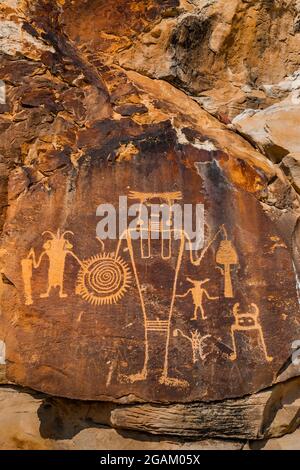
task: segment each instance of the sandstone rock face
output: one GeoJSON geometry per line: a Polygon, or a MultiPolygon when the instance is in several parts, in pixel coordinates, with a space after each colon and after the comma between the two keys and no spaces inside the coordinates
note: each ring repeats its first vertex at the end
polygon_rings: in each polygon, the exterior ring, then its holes
{"type": "Polygon", "coordinates": [[[269,94],[264,86],[278,83],[299,69],[299,26],[298,22],[299,6],[297,1],[262,0],[254,1],[233,0],[229,2],[224,0],[194,1],[177,4],[178,14],[173,10],[171,18],[165,18],[134,42],[129,44],[121,56],[121,65],[149,74],[156,78],[165,78],[182,87],[194,96],[211,112],[226,120],[231,119],[242,110],[249,108],[260,109],[272,104],[277,97],[269,94]],[[162,49],[166,60],[161,60],[162,49]]]}
{"type": "MultiPolygon", "coordinates": [[[[3,398],[14,409],[30,406],[34,439],[19,447],[56,448],[51,439],[61,439],[60,448],[87,448],[92,434],[95,448],[101,444],[92,429],[67,444],[68,434],[56,437],[54,429],[45,436],[37,427],[37,420],[45,424],[45,409],[37,411],[37,401],[56,396],[60,401],[55,410],[62,422],[92,406],[102,425],[139,432],[192,439],[229,439],[225,447],[235,447],[230,439],[240,439],[239,449],[246,440],[266,439],[292,432],[299,426],[298,367],[290,365],[293,344],[300,339],[299,286],[299,205],[298,138],[295,131],[298,114],[298,2],[189,1],[40,1],[1,2],[0,11],[0,79],[5,83],[5,101],[0,106],[1,282],[0,353],[1,381],[40,392],[32,397],[3,389],[3,398]],[[195,248],[191,233],[176,225],[173,203],[181,212],[186,204],[204,210],[204,223],[196,229],[204,237],[195,248]],[[117,221],[114,239],[99,238],[99,223],[103,222],[103,208],[114,211],[117,221]],[[163,227],[158,217],[143,225],[142,208],[155,204],[167,210],[168,224],[163,227]],[[125,222],[138,218],[138,240],[125,222]],[[127,216],[125,202],[136,210],[127,216]],[[71,400],[85,400],[94,404],[81,404],[71,400]]],[[[123,445],[112,430],[106,429],[107,446],[123,445]]],[[[12,437],[2,447],[14,447],[19,438],[12,437]]]]}
{"type": "Polygon", "coordinates": [[[93,405],[48,398],[40,394],[34,394],[10,388],[2,388],[0,395],[0,401],[1,405],[0,414],[1,427],[0,432],[0,445],[2,450],[108,450],[156,450],[158,446],[162,450],[209,450],[217,448],[221,450],[240,450],[243,446],[243,442],[236,442],[232,440],[191,440],[169,436],[154,437],[145,433],[122,430],[115,430],[108,425],[109,408],[97,403],[93,405]]]}
{"type": "Polygon", "coordinates": [[[297,74],[297,86],[296,91],[286,98],[279,102],[260,111],[247,110],[233,120],[233,126],[248,137],[252,139],[260,149],[270,157],[274,162],[279,163],[283,157],[291,153],[299,153],[299,139],[297,134],[297,130],[299,122],[300,106],[300,102],[298,97],[299,93],[300,82],[297,74]],[[284,121],[285,127],[281,126],[284,121]]]}
{"type": "Polygon", "coordinates": [[[2,425],[0,429],[0,441],[1,449],[48,449],[52,450],[69,449],[97,450],[132,449],[149,450],[153,449],[186,450],[200,450],[211,449],[228,450],[282,448],[278,445],[293,449],[299,449],[298,433],[297,426],[300,420],[294,415],[299,397],[299,378],[292,385],[275,387],[274,393],[262,392],[251,398],[221,402],[209,410],[207,404],[199,405],[193,404],[187,409],[182,405],[160,406],[155,409],[149,405],[123,406],[105,402],[85,402],[53,397],[19,388],[2,387],[0,391],[0,421],[2,425]],[[287,403],[281,406],[282,393],[286,394],[287,403]],[[203,423],[202,429],[199,423],[203,423]]]}

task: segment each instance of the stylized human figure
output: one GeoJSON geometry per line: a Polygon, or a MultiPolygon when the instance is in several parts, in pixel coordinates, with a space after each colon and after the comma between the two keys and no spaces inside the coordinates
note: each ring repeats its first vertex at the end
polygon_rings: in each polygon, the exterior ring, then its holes
{"type": "Polygon", "coordinates": [[[209,353],[204,354],[203,349],[203,345],[204,341],[210,337],[212,336],[210,335],[205,335],[201,337],[200,331],[196,330],[195,330],[191,332],[191,337],[190,337],[186,335],[179,329],[175,329],[173,333],[173,336],[177,337],[179,333],[183,338],[184,338],[188,340],[191,344],[192,348],[193,359],[193,363],[199,362],[198,361],[200,357],[201,360],[205,360],[209,353]]]}
{"type": "Polygon", "coordinates": [[[274,358],[268,355],[263,334],[262,328],[259,321],[259,309],[257,305],[253,303],[251,304],[252,312],[242,313],[239,312],[239,303],[236,303],[233,308],[233,313],[235,318],[235,322],[231,328],[231,333],[233,348],[233,352],[230,356],[230,359],[233,361],[237,359],[237,351],[235,337],[235,331],[257,331],[259,338],[266,360],[270,363],[274,358]]]}
{"type": "Polygon", "coordinates": [[[187,278],[188,281],[193,284],[193,287],[189,289],[186,293],[176,295],[176,297],[182,298],[186,297],[190,294],[192,295],[194,306],[194,314],[191,320],[197,320],[198,316],[198,310],[200,310],[202,319],[204,320],[207,319],[203,306],[204,296],[209,300],[218,300],[219,297],[210,296],[207,290],[202,287],[204,284],[210,281],[210,279],[206,279],[202,281],[194,280],[187,278]]]}
{"type": "Polygon", "coordinates": [[[64,237],[69,233],[73,235],[73,232],[67,231],[62,234],[58,228],[56,235],[49,231],[43,232],[43,235],[50,234],[51,238],[44,243],[43,250],[37,262],[34,249],[32,248],[26,258],[22,262],[22,271],[25,290],[26,304],[28,305],[32,304],[31,289],[32,268],[38,269],[45,255],[47,257],[49,262],[48,275],[48,284],[47,291],[39,296],[42,298],[48,298],[52,289],[59,287],[59,298],[66,298],[67,294],[63,291],[65,264],[67,255],[71,255],[81,266],[81,262],[72,250],[73,246],[70,241],[64,237]]]}
{"type": "MultiPolygon", "coordinates": [[[[182,192],[154,193],[130,192],[129,198],[138,200],[139,209],[139,251],[135,242],[136,229],[128,228],[120,237],[115,256],[119,256],[122,243],[126,242],[135,280],[139,294],[144,326],[144,363],[142,369],[137,373],[124,376],[122,377],[131,382],[146,380],[148,375],[149,351],[149,342],[155,342],[153,335],[161,334],[161,342],[164,346],[164,361],[162,373],[159,382],[164,385],[182,388],[188,387],[189,382],[169,376],[169,350],[171,334],[171,326],[176,296],[178,280],[182,264],[184,251],[188,248],[190,261],[193,266],[199,266],[210,247],[223,232],[227,238],[227,233],[223,224],[198,255],[188,235],[182,228],[176,227],[176,218],[173,213],[174,201],[182,199],[182,192]],[[147,307],[138,270],[141,266],[141,262],[137,266],[136,257],[140,260],[153,259],[153,240],[160,240],[160,259],[175,261],[173,282],[168,317],[153,319],[152,309],[147,307]],[[166,209],[164,223],[156,214],[146,223],[142,216],[144,206],[151,206],[156,198],[159,202],[159,206],[166,209]],[[177,246],[175,251],[173,245],[175,239],[177,246]]],[[[199,309],[203,318],[206,319],[203,307],[203,294],[210,300],[217,300],[217,297],[211,297],[202,285],[210,280],[200,281],[190,281],[195,286],[192,288],[195,307],[194,318],[195,320],[199,309]]]]}

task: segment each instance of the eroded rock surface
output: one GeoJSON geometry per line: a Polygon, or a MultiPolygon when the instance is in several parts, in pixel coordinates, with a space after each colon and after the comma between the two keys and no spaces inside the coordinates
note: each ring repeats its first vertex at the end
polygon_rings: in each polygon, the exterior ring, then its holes
{"type": "MultiPolygon", "coordinates": [[[[1,380],[59,397],[107,403],[105,425],[135,431],[192,438],[252,440],[280,436],[298,427],[297,367],[289,367],[293,341],[300,340],[298,286],[299,249],[298,142],[295,123],[298,116],[298,2],[144,1],[49,2],[41,1],[2,2],[0,8],[0,79],[5,82],[6,100],[0,105],[1,283],[1,380]],[[150,225],[151,240],[134,240],[131,230],[118,228],[116,240],[96,240],[96,227],[100,219],[96,211],[99,204],[113,204],[120,218],[119,196],[128,196],[128,204],[177,204],[205,205],[204,246],[193,249],[188,233],[175,227],[171,214],[169,227],[150,225]],[[280,412],[285,398],[293,403],[283,424],[280,412]],[[186,429],[181,418],[188,415],[186,429]]],[[[38,439],[27,447],[54,446],[38,439]]],[[[63,409],[72,416],[72,401],[66,401],[63,409]]],[[[80,439],[74,447],[87,445],[80,439]]]]}

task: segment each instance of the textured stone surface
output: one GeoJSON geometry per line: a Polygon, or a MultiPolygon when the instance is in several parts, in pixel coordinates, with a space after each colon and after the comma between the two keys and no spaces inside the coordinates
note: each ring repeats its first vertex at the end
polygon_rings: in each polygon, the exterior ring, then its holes
{"type": "MultiPolygon", "coordinates": [[[[298,298],[300,262],[299,188],[297,120],[299,116],[299,6],[297,1],[137,1],[22,1],[0,3],[0,78],[6,86],[6,103],[0,104],[0,200],[1,254],[0,383],[10,382],[56,396],[111,403],[101,405],[106,414],[105,425],[151,433],[199,438],[258,439],[280,436],[298,427],[297,367],[289,365],[293,341],[300,339],[298,298]],[[131,240],[130,233],[119,234],[120,241],[106,241],[104,246],[96,240],[97,207],[101,202],[118,206],[118,197],[130,195],[130,201],[200,203],[205,207],[205,248],[196,252],[182,249],[186,239],[172,240],[170,256],[162,256],[162,241],[151,240],[151,256],[142,256],[145,246],[131,240]],[[123,288],[103,296],[104,281],[97,270],[108,263],[119,273],[123,288]],[[192,347],[191,338],[209,335],[203,351],[192,347]],[[198,283],[206,280],[202,291],[198,283]]],[[[36,416],[31,424],[37,438],[18,447],[53,446],[53,436],[39,441],[36,416]]],[[[96,447],[102,438],[85,429],[72,445],[85,447],[93,434],[96,447]]],[[[59,409],[60,422],[77,413],[77,401],[59,409]]],[[[107,429],[103,438],[123,445],[114,432],[107,429]]],[[[13,408],[18,406],[13,393],[6,398],[13,408]]]]}
{"type": "Polygon", "coordinates": [[[141,405],[130,407],[119,407],[112,411],[111,418],[112,425],[117,428],[133,429],[137,429],[160,435],[174,435],[195,438],[200,436],[206,438],[218,437],[225,438],[248,439],[254,439],[260,436],[260,428],[264,418],[264,410],[270,396],[269,392],[265,392],[246,399],[218,402],[214,404],[206,404],[196,403],[189,405],[172,405],[168,407],[161,407],[150,405],[141,405]]]}
{"type": "Polygon", "coordinates": [[[242,442],[215,440],[200,441],[182,440],[169,437],[152,437],[146,434],[115,430],[101,423],[106,420],[100,409],[97,413],[97,407],[85,406],[78,403],[74,405],[57,401],[49,401],[41,395],[34,395],[9,388],[2,388],[0,392],[0,446],[1,450],[127,450],[156,450],[157,448],[169,450],[197,450],[201,449],[239,450],[244,446],[242,442]]]}
{"type": "MultiPolygon", "coordinates": [[[[66,152],[61,155],[62,162],[56,170],[45,177],[37,175],[37,180],[32,186],[27,171],[40,171],[27,165],[11,173],[8,188],[9,207],[1,244],[5,250],[3,274],[12,285],[6,284],[2,297],[9,380],[47,392],[75,398],[89,399],[116,398],[131,394],[139,399],[157,401],[214,400],[251,393],[271,384],[277,372],[289,357],[291,342],[298,338],[297,322],[298,308],[295,278],[289,251],[277,227],[264,213],[252,192],[258,192],[266,184],[254,164],[244,164],[230,155],[230,134],[226,153],[215,138],[213,151],[199,149],[188,142],[181,145],[171,121],[167,119],[157,124],[140,126],[127,117],[120,121],[104,120],[78,132],[78,149],[84,153],[74,168],[66,152]],[[204,203],[207,213],[207,244],[219,232],[218,237],[203,259],[202,264],[197,264],[201,253],[184,252],[179,266],[180,241],[174,242],[170,260],[163,260],[160,254],[161,241],[152,244],[153,256],[143,261],[138,242],[131,247],[126,237],[116,253],[128,267],[128,291],[122,300],[110,305],[92,304],[93,299],[76,295],[79,285],[88,294],[89,286],[80,280],[78,262],[70,256],[66,261],[64,276],[64,291],[68,298],[61,298],[53,288],[45,300],[40,297],[54,281],[50,261],[55,263],[55,256],[63,257],[64,253],[49,252],[31,279],[32,301],[26,295],[26,272],[22,271],[22,264],[33,247],[37,259],[43,248],[43,232],[72,230],[72,251],[82,261],[101,254],[101,247],[94,237],[97,222],[96,209],[100,202],[118,204],[118,198],[133,191],[151,193],[153,198],[159,192],[167,193],[176,190],[181,192],[184,203],[204,203]],[[222,275],[217,268],[216,255],[226,235],[237,253],[239,269],[232,272],[235,293],[226,298],[222,275]],[[186,293],[190,286],[188,278],[199,280],[210,279],[210,295],[219,298],[205,305],[207,320],[192,320],[194,306],[192,295],[183,301],[174,297],[186,293]],[[193,365],[191,345],[173,332],[179,330],[190,336],[194,327],[211,337],[208,347],[211,356],[201,364],[193,365]],[[233,308],[239,302],[241,313],[260,311],[256,327],[262,326],[261,338],[258,329],[249,334],[245,330],[231,338],[231,328],[234,322],[233,308]],[[167,321],[170,315],[169,333],[171,337],[167,346],[164,332],[150,333],[145,340],[142,302],[148,319],[167,321]],[[113,155],[125,140],[137,148],[137,156],[106,164],[104,155],[113,155]],[[143,355],[149,345],[148,377],[129,377],[143,369],[143,355]],[[106,128],[116,135],[104,142],[106,128]],[[229,360],[237,341],[237,356],[234,361],[229,360]],[[262,267],[259,272],[253,253],[259,258],[262,267]],[[121,338],[116,329],[116,318],[123,334],[121,338]],[[12,293],[16,288],[18,294],[12,303],[12,293]],[[249,186],[249,194],[238,190],[249,186]],[[139,296],[140,285],[145,291],[139,296]],[[268,356],[275,357],[269,364],[268,356]],[[219,230],[224,224],[225,232],[219,230]]],[[[176,124],[185,130],[191,129],[204,141],[203,133],[188,125],[188,115],[176,124]]],[[[104,251],[109,254],[117,249],[116,243],[108,242],[104,251]]],[[[171,103],[161,101],[160,110],[168,109],[171,103]]],[[[41,164],[45,165],[45,155],[43,151],[41,164]]],[[[218,132],[229,132],[220,128],[218,132]]]]}
{"type": "Polygon", "coordinates": [[[254,113],[248,111],[237,117],[233,120],[233,125],[242,133],[248,137],[277,164],[289,153],[299,153],[299,138],[297,130],[299,126],[300,104],[293,104],[285,101],[267,108],[265,110],[254,113]],[[285,125],[281,125],[284,121],[285,125]]]}
{"type": "Polygon", "coordinates": [[[285,172],[291,183],[295,189],[299,194],[300,190],[300,154],[294,153],[296,154],[290,154],[283,158],[282,163],[282,168],[284,172],[285,172]]]}
{"type": "Polygon", "coordinates": [[[117,407],[111,411],[111,422],[116,428],[137,429],[155,434],[165,434],[189,437],[216,438],[254,439],[273,438],[295,431],[300,423],[299,402],[300,390],[299,386],[300,382],[298,378],[277,385],[270,389],[245,398],[212,403],[195,403],[188,405],[178,405],[160,406],[142,405],[117,407]]]}

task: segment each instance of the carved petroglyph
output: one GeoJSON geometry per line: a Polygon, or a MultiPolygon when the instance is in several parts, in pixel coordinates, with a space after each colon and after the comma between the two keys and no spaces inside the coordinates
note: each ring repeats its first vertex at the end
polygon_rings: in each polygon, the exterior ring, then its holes
{"type": "Polygon", "coordinates": [[[226,239],[221,241],[218,250],[216,254],[216,263],[224,266],[224,268],[219,267],[219,268],[224,276],[224,298],[234,298],[232,283],[231,274],[231,266],[238,264],[238,257],[234,247],[233,246],[231,241],[227,237],[227,233],[224,227],[223,227],[226,239]]]}
{"type": "Polygon", "coordinates": [[[59,228],[56,234],[49,231],[43,232],[42,235],[49,234],[51,238],[44,243],[43,250],[37,262],[34,249],[32,248],[26,258],[22,260],[22,273],[24,285],[25,297],[25,301],[26,305],[30,305],[33,303],[32,294],[32,287],[31,283],[32,279],[32,270],[40,267],[42,261],[45,256],[48,258],[49,265],[48,272],[48,283],[47,292],[40,294],[40,298],[48,298],[52,289],[59,287],[59,298],[66,298],[67,296],[63,289],[64,283],[65,264],[67,255],[71,255],[80,265],[81,262],[72,250],[73,246],[70,241],[64,237],[68,234],[74,235],[73,232],[67,231],[61,234],[59,228]]]}
{"type": "Polygon", "coordinates": [[[167,332],[169,327],[169,325],[168,321],[165,321],[157,319],[155,320],[147,320],[146,323],[146,328],[148,332],[151,331],[163,332],[167,332]]]}
{"type": "MultiPolygon", "coordinates": [[[[139,294],[144,323],[144,364],[142,370],[136,374],[130,375],[126,378],[131,382],[134,382],[147,379],[148,370],[150,331],[159,331],[165,334],[165,354],[163,370],[160,379],[160,383],[165,385],[184,388],[188,386],[187,382],[169,376],[169,349],[171,333],[171,323],[173,316],[174,305],[177,297],[177,288],[178,278],[182,263],[184,250],[187,242],[189,249],[189,255],[190,261],[193,266],[200,266],[207,251],[219,236],[223,233],[227,241],[227,232],[223,224],[199,255],[195,256],[190,238],[185,231],[172,227],[172,205],[174,201],[182,199],[182,195],[180,192],[162,193],[151,193],[131,192],[129,197],[133,199],[137,199],[140,209],[140,213],[138,217],[141,221],[140,228],[140,252],[138,256],[142,259],[147,259],[152,257],[151,246],[152,234],[156,236],[152,238],[161,239],[161,258],[165,260],[175,256],[177,260],[173,282],[172,294],[169,311],[168,318],[164,319],[164,323],[157,323],[149,322],[147,310],[136,265],[136,254],[133,248],[132,234],[133,230],[129,229],[124,232],[120,238],[116,253],[119,254],[122,240],[126,241],[139,294]],[[147,227],[143,227],[142,212],[142,204],[150,204],[152,200],[157,200],[161,203],[167,204],[169,208],[169,215],[168,222],[164,228],[161,224],[159,218],[155,219],[151,219],[147,227]],[[172,253],[171,248],[172,239],[178,240],[178,248],[177,253],[172,253]],[[166,251],[166,242],[168,245],[166,251]]],[[[203,299],[205,295],[208,300],[217,300],[219,297],[213,297],[201,286],[210,280],[201,281],[188,279],[194,286],[181,297],[188,295],[191,292],[195,306],[193,319],[196,320],[198,311],[200,311],[202,318],[206,318],[203,306],[203,299]]]]}
{"type": "MultiPolygon", "coordinates": [[[[43,232],[51,237],[43,244],[43,250],[37,260],[33,247],[21,262],[25,301],[26,305],[32,305],[34,300],[32,289],[34,269],[39,269],[44,258],[48,263],[47,290],[39,296],[47,299],[53,289],[58,289],[59,298],[67,298],[64,288],[64,278],[67,255],[72,256],[79,265],[76,277],[76,293],[85,301],[94,306],[111,305],[120,302],[133,283],[138,293],[144,333],[143,342],[144,354],[141,369],[136,372],[131,368],[126,375],[117,371],[116,376],[127,382],[132,383],[147,380],[150,370],[149,351],[154,351],[158,342],[162,349],[162,363],[160,367],[158,380],[161,385],[185,390],[190,385],[186,380],[171,376],[169,368],[170,338],[179,337],[190,343],[191,347],[193,364],[205,360],[209,353],[204,352],[206,341],[212,336],[208,334],[202,336],[199,330],[195,329],[187,333],[177,328],[172,332],[176,300],[191,298],[194,308],[191,320],[197,321],[199,316],[203,320],[207,320],[206,309],[208,301],[220,300],[220,296],[214,296],[211,288],[207,287],[211,278],[201,279],[201,273],[182,277],[191,284],[188,289],[178,294],[178,281],[185,263],[185,251],[190,265],[199,268],[208,250],[214,245],[215,261],[224,278],[224,298],[234,298],[231,274],[232,267],[238,264],[238,255],[223,224],[208,240],[204,248],[196,251],[188,234],[183,230],[176,227],[173,209],[174,201],[183,199],[181,192],[155,193],[130,192],[129,197],[138,201],[136,206],[141,208],[137,218],[141,223],[136,227],[126,229],[119,238],[115,253],[106,252],[103,241],[98,238],[102,248],[99,253],[81,261],[73,251],[73,245],[65,236],[73,232],[43,232]],[[142,287],[144,281],[142,273],[147,271],[149,258],[159,260],[171,260],[171,263],[165,263],[167,270],[170,266],[170,284],[166,290],[167,308],[162,310],[158,317],[148,305],[147,295],[142,287]],[[153,215],[145,225],[142,216],[142,204],[150,205],[154,199],[162,206],[167,206],[168,212],[163,224],[159,214],[153,215]],[[138,230],[140,235],[137,239],[133,235],[138,230]],[[121,255],[121,249],[124,249],[125,259],[121,255]]],[[[268,355],[259,318],[259,310],[256,304],[251,304],[250,312],[239,314],[239,304],[235,303],[233,310],[235,321],[231,328],[233,350],[232,354],[226,353],[232,361],[238,359],[237,346],[237,332],[257,331],[260,345],[267,361],[271,362],[273,358],[268,355]]],[[[116,367],[110,364],[107,380],[107,386],[111,384],[112,375],[116,367]]],[[[132,322],[138,322],[136,317],[132,322]]],[[[279,241],[274,239],[275,245],[279,241]]]]}
{"type": "MultiPolygon", "coordinates": [[[[103,253],[94,256],[82,262],[75,254],[72,250],[74,246],[64,237],[68,234],[73,234],[73,232],[68,231],[61,234],[59,229],[55,235],[49,231],[43,233],[43,235],[47,233],[51,235],[51,239],[46,241],[43,246],[44,250],[37,261],[33,247],[30,251],[27,257],[21,261],[25,298],[25,304],[30,306],[33,302],[32,293],[32,280],[33,268],[39,268],[44,257],[47,256],[49,261],[48,276],[48,287],[45,293],[40,294],[41,299],[49,297],[52,288],[59,288],[59,298],[66,298],[67,296],[63,289],[64,283],[65,262],[68,254],[75,258],[80,266],[80,270],[77,277],[76,293],[83,297],[85,300],[95,305],[116,303],[121,299],[129,286],[131,274],[128,265],[119,257],[115,257],[109,254],[103,253]]],[[[102,240],[99,240],[103,250],[104,246],[102,240]]]]}
{"type": "Polygon", "coordinates": [[[281,241],[279,237],[275,236],[273,236],[269,238],[272,242],[273,243],[271,249],[270,247],[269,253],[272,254],[278,249],[280,248],[287,249],[287,245],[282,241],[281,241]]]}
{"type": "MultiPolygon", "coordinates": [[[[122,242],[125,241],[128,249],[136,283],[139,294],[144,326],[144,363],[141,371],[137,373],[121,377],[130,382],[142,381],[146,379],[148,374],[149,350],[149,345],[153,332],[159,332],[164,336],[165,348],[164,363],[162,372],[159,382],[164,385],[185,388],[189,386],[188,382],[175,378],[169,376],[169,348],[171,333],[170,328],[176,296],[178,277],[182,262],[186,241],[191,248],[191,242],[188,236],[183,230],[177,229],[172,227],[172,212],[171,207],[175,200],[181,199],[183,195],[179,192],[163,193],[150,193],[130,192],[130,198],[137,199],[140,209],[139,218],[142,223],[142,204],[147,204],[154,200],[158,200],[161,203],[167,204],[169,208],[169,214],[167,226],[163,227],[158,218],[155,220],[151,219],[147,227],[140,226],[140,252],[136,253],[133,246],[133,239],[132,234],[134,229],[129,229],[124,232],[120,238],[116,252],[117,257],[120,251],[122,242]],[[152,255],[151,248],[152,238],[156,240],[159,239],[161,244],[161,253],[160,255],[163,260],[176,256],[176,264],[169,310],[168,317],[163,319],[153,321],[149,319],[141,286],[141,282],[138,274],[136,262],[137,257],[142,260],[147,259],[152,255]],[[172,240],[176,239],[178,245],[178,249],[176,253],[171,252],[171,244],[172,240]]],[[[194,260],[192,248],[189,250],[190,256],[190,260],[193,265],[199,265],[198,260],[194,260]]]]}
{"type": "Polygon", "coordinates": [[[138,225],[140,228],[140,255],[141,259],[148,259],[152,257],[151,244],[151,240],[160,238],[161,242],[161,256],[163,260],[169,260],[172,256],[172,232],[171,228],[172,224],[172,207],[174,202],[182,199],[182,192],[150,193],[144,193],[131,191],[129,194],[129,199],[134,199],[138,200],[139,208],[138,221],[138,225]],[[148,227],[144,226],[145,221],[143,219],[142,214],[143,205],[150,207],[154,200],[161,202],[161,211],[166,210],[167,216],[164,224],[161,216],[162,214],[158,212],[151,213],[151,217],[148,221],[148,227]]]}
{"type": "Polygon", "coordinates": [[[170,337],[170,327],[173,311],[176,293],[178,275],[182,261],[186,239],[183,231],[180,235],[179,247],[175,272],[168,316],[166,319],[154,320],[150,320],[148,317],[147,311],[136,264],[136,254],[133,247],[133,241],[131,237],[131,230],[129,229],[121,237],[116,253],[118,254],[120,250],[122,240],[125,240],[126,242],[130,257],[133,271],[139,295],[144,325],[144,362],[142,370],[135,374],[131,374],[127,376],[122,376],[123,380],[126,380],[132,383],[146,379],[148,375],[149,347],[149,342],[151,339],[149,333],[158,332],[164,335],[164,339],[161,340],[165,342],[165,353],[163,370],[159,382],[168,386],[172,386],[180,388],[185,388],[189,386],[187,381],[169,377],[168,370],[168,357],[170,337]]]}
{"type": "Polygon", "coordinates": [[[211,337],[211,335],[207,335],[201,336],[200,332],[198,330],[194,330],[191,332],[191,336],[189,336],[185,334],[179,329],[175,329],[173,333],[173,336],[177,337],[180,335],[191,343],[193,363],[195,364],[199,359],[204,360],[205,360],[209,353],[209,352],[205,354],[203,350],[204,346],[204,344],[203,344],[207,339],[211,337]]]}
{"type": "Polygon", "coordinates": [[[274,359],[268,355],[263,333],[262,328],[259,321],[259,315],[260,311],[257,305],[253,303],[251,305],[252,311],[245,313],[239,313],[239,303],[236,303],[233,308],[233,312],[235,319],[235,324],[231,328],[231,333],[233,348],[233,352],[229,358],[233,361],[237,359],[237,351],[235,335],[237,331],[247,332],[248,331],[257,331],[259,338],[265,357],[268,362],[270,362],[274,359]]]}
{"type": "Polygon", "coordinates": [[[152,199],[159,199],[166,202],[170,207],[173,204],[175,200],[181,200],[182,198],[182,192],[178,191],[172,192],[166,192],[156,193],[146,192],[130,191],[128,196],[130,199],[139,200],[142,204],[152,199]]]}
{"type": "Polygon", "coordinates": [[[168,386],[187,388],[189,384],[185,380],[181,380],[169,376],[169,350],[171,334],[171,324],[176,297],[184,297],[191,293],[194,304],[194,311],[193,320],[197,320],[198,311],[200,311],[202,319],[206,319],[203,303],[204,296],[209,300],[219,299],[210,295],[207,290],[202,287],[209,279],[202,281],[187,279],[194,285],[189,291],[182,295],[177,295],[177,285],[183,259],[183,255],[186,244],[188,244],[190,261],[193,266],[199,266],[203,260],[205,255],[213,243],[223,234],[227,247],[224,244],[218,256],[218,262],[225,265],[225,296],[233,295],[230,272],[230,266],[237,263],[237,256],[228,238],[227,231],[223,224],[199,254],[194,255],[191,241],[187,233],[183,230],[177,229],[172,226],[172,205],[175,200],[183,198],[180,192],[174,193],[151,193],[131,192],[130,197],[139,201],[140,212],[139,217],[141,222],[140,227],[140,259],[146,259],[152,257],[151,246],[151,234],[155,234],[155,239],[161,240],[161,258],[165,260],[175,256],[177,258],[168,318],[160,321],[164,321],[163,327],[157,323],[149,322],[147,310],[136,265],[136,254],[133,247],[132,229],[126,230],[120,238],[116,253],[120,251],[122,240],[126,241],[139,294],[144,324],[144,362],[142,370],[136,374],[122,377],[131,382],[146,380],[148,373],[149,351],[149,343],[152,339],[149,333],[154,330],[165,334],[165,350],[164,365],[159,382],[168,386]],[[169,219],[166,227],[162,226],[159,219],[151,220],[147,227],[143,227],[142,220],[142,205],[155,199],[169,206],[169,219]],[[177,253],[171,251],[171,239],[176,239],[178,243],[177,253]],[[168,250],[166,255],[165,246],[166,241],[168,245],[168,250]]]}
{"type": "Polygon", "coordinates": [[[128,265],[119,257],[115,258],[109,254],[104,253],[102,254],[96,255],[87,260],[83,261],[83,264],[78,275],[76,291],[82,298],[94,305],[99,305],[116,303],[123,297],[129,286],[131,277],[128,265]]]}
{"type": "Polygon", "coordinates": [[[211,297],[207,290],[202,287],[204,283],[205,284],[210,281],[210,279],[206,279],[202,281],[194,280],[187,278],[188,281],[193,284],[193,287],[189,289],[186,293],[182,294],[177,294],[176,297],[180,298],[184,298],[191,294],[193,299],[194,307],[194,312],[193,316],[191,320],[198,320],[198,310],[200,310],[201,316],[203,320],[207,319],[203,306],[204,296],[209,300],[218,300],[220,297],[211,297]]]}
{"type": "MultiPolygon", "coordinates": [[[[117,303],[124,295],[130,285],[131,275],[130,270],[126,262],[119,256],[114,256],[108,253],[103,252],[88,259],[83,261],[77,278],[76,293],[88,302],[94,305],[101,305],[117,303]]],[[[98,239],[102,246],[102,250],[104,247],[102,240],[98,239]]]]}

